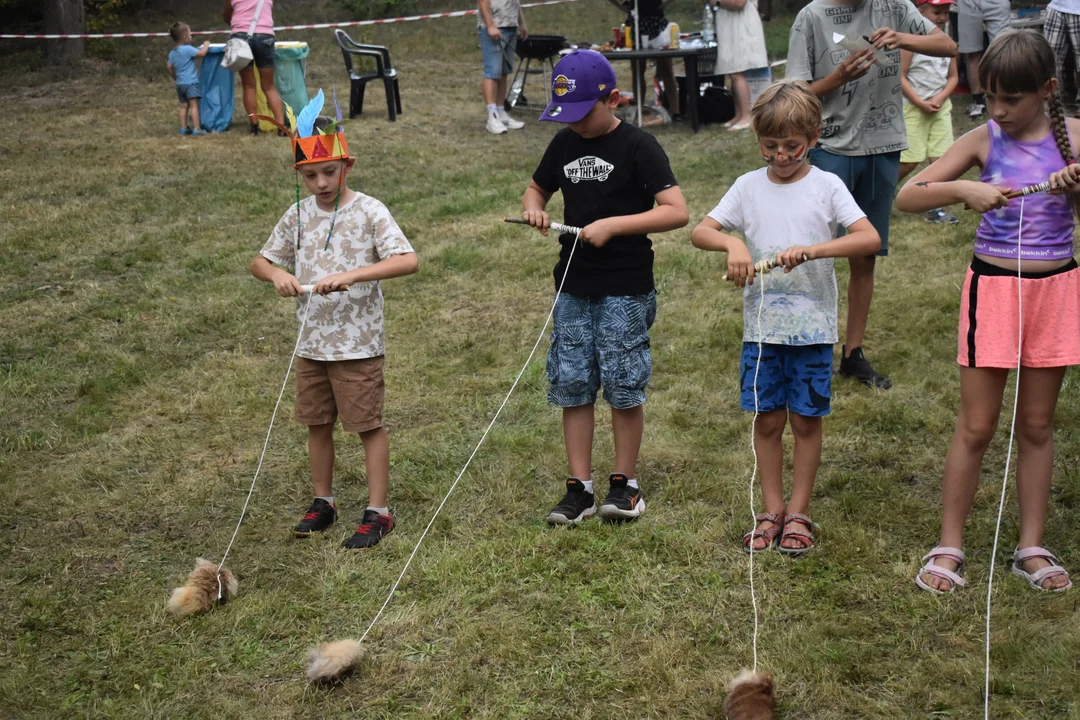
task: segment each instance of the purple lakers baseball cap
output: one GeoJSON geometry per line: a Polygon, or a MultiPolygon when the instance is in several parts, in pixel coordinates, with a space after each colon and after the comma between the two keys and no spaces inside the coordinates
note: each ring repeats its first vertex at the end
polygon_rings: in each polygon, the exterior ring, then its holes
{"type": "Polygon", "coordinates": [[[540,117],[540,121],[552,121],[564,123],[577,122],[585,117],[600,98],[605,96],[616,87],[616,78],[614,70],[608,60],[598,52],[590,50],[576,50],[561,59],[554,68],[551,90],[552,100],[540,117]]]}

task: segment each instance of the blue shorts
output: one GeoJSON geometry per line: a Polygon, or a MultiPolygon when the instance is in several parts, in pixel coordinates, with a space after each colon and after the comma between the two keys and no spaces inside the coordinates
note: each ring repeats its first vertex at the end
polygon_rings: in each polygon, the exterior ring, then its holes
{"type": "MultiPolygon", "coordinates": [[[[757,411],[763,413],[784,409],[803,417],[821,417],[830,414],[833,344],[796,345],[762,344],[761,364],[757,372],[757,411]]],[[[744,341],[741,362],[741,408],[752,412],[755,410],[754,379],[758,353],[758,343],[744,341]]]]}
{"type": "Polygon", "coordinates": [[[643,404],[646,400],[645,389],[651,376],[652,365],[648,332],[656,316],[656,292],[631,296],[580,297],[564,294],[560,296],[554,310],[554,322],[547,362],[549,386],[548,399],[551,404],[561,407],[573,407],[595,404],[599,387],[603,386],[603,397],[613,409],[629,409],[643,404]]]}
{"type": "Polygon", "coordinates": [[[198,82],[190,84],[182,85],[176,85],[178,100],[181,105],[187,104],[189,100],[196,100],[202,97],[200,86],[198,82]]]}
{"type": "Polygon", "coordinates": [[[881,248],[876,255],[888,256],[889,227],[895,192],[899,177],[900,151],[875,155],[845,156],[831,153],[819,147],[810,150],[809,158],[812,165],[839,177],[851,193],[857,204],[881,236],[881,248]]]}
{"type": "Polygon", "coordinates": [[[488,79],[500,79],[513,71],[517,34],[517,27],[503,27],[499,29],[502,34],[502,40],[493,40],[482,27],[478,30],[484,65],[483,78],[488,79]]]}
{"type": "Polygon", "coordinates": [[[253,60],[247,67],[253,64],[258,68],[273,68],[275,64],[276,53],[275,44],[275,38],[274,34],[256,33],[249,38],[246,32],[232,33],[231,38],[241,38],[247,40],[252,52],[253,60]]]}

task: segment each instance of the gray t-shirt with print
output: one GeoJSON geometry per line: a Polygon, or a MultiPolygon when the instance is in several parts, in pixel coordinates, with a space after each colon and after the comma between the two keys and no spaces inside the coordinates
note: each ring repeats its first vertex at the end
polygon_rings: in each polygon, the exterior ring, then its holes
{"type": "MultiPolygon", "coordinates": [[[[879,28],[887,27],[901,33],[929,35],[936,27],[920,14],[909,0],[868,0],[850,5],[836,0],[814,0],[798,13],[790,32],[786,78],[813,82],[832,74],[849,54],[834,39],[834,34],[869,37],[879,28]]],[[[887,52],[891,62],[884,66],[876,64],[861,78],[849,82],[823,97],[823,124],[819,145],[829,152],[849,156],[875,155],[907,149],[906,133],[903,116],[899,49],[887,52]]]]}
{"type": "MultiPolygon", "coordinates": [[[[490,9],[493,21],[496,27],[501,28],[517,28],[519,15],[520,4],[520,0],[490,0],[490,9]]],[[[485,29],[483,17],[479,12],[477,15],[479,29],[485,29]]]]}

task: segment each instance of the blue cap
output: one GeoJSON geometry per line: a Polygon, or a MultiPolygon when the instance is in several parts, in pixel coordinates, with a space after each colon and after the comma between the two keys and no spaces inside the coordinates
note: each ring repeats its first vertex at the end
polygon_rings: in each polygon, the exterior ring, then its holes
{"type": "Polygon", "coordinates": [[[606,58],[598,52],[590,50],[576,50],[561,59],[554,68],[551,90],[552,101],[541,115],[540,120],[567,123],[577,122],[586,116],[598,100],[611,92],[616,86],[616,77],[613,68],[606,58]]]}

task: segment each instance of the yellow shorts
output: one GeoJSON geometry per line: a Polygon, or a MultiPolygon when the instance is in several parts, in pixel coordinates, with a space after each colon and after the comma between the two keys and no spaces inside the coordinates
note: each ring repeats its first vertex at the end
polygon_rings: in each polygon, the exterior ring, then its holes
{"type": "Polygon", "coordinates": [[[904,103],[904,116],[907,132],[908,149],[901,152],[900,163],[919,163],[928,158],[940,158],[953,142],[953,134],[951,118],[951,100],[946,100],[940,111],[934,114],[926,114],[909,103],[904,103]]]}

